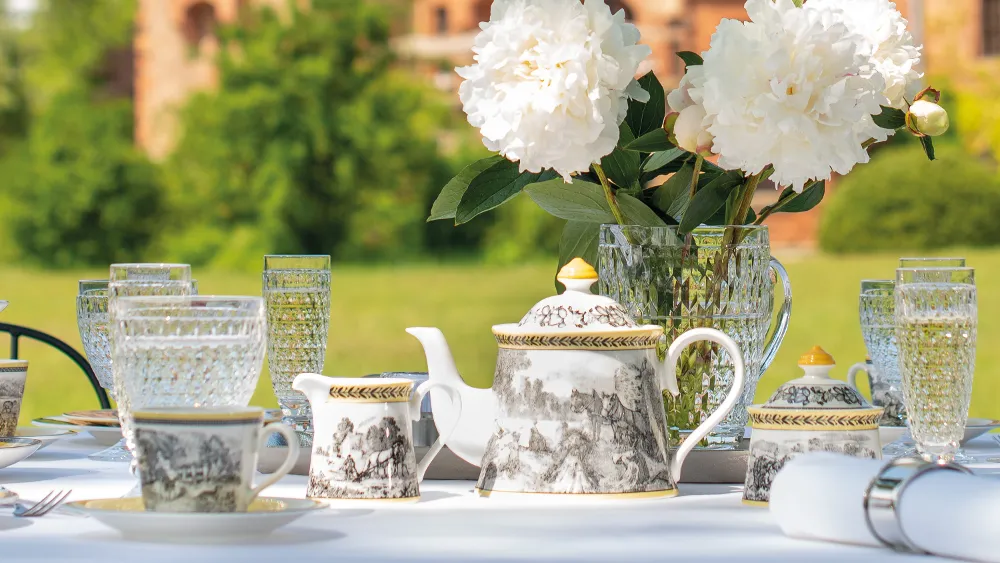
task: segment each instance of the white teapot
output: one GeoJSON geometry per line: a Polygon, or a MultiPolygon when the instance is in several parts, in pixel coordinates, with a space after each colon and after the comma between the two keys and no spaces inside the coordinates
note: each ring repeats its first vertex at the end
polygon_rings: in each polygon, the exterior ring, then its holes
{"type": "Polygon", "coordinates": [[[546,298],[534,306],[519,323],[492,327],[500,349],[492,389],[478,389],[466,385],[459,375],[442,332],[435,328],[407,328],[424,345],[430,380],[450,386],[461,395],[462,410],[457,412],[443,389],[431,389],[435,421],[440,429],[456,429],[444,442],[458,456],[482,468],[476,491],[485,496],[495,493],[548,493],[613,495],[617,497],[674,496],[684,457],[730,412],[744,389],[744,363],[738,345],[718,329],[700,328],[684,333],[673,342],[664,361],[659,360],[656,347],[665,339],[662,326],[637,324],[615,300],[589,292],[598,274],[579,257],[565,266],[556,277],[568,288],[564,294],[546,298]],[[662,398],[663,389],[677,396],[676,363],[683,349],[698,340],[714,341],[725,348],[735,363],[733,386],[718,409],[691,433],[671,457],[662,398]]]}

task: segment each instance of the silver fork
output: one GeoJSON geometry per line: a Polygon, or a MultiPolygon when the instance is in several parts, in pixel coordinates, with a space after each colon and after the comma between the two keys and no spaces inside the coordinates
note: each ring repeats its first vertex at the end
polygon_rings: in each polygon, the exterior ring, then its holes
{"type": "Polygon", "coordinates": [[[52,491],[40,501],[29,507],[19,503],[16,506],[13,515],[15,517],[40,517],[49,513],[63,503],[73,490],[67,490],[65,491],[52,491]]]}

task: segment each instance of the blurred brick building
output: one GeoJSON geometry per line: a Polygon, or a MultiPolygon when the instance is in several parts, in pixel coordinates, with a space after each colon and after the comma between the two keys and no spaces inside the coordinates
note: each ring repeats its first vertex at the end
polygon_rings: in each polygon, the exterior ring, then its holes
{"type": "MultiPolygon", "coordinates": [[[[265,3],[281,7],[287,0],[140,0],[135,51],[136,140],[154,159],[167,155],[177,134],[175,112],[192,91],[212,87],[216,79],[211,56],[218,49],[213,32],[216,23],[233,21],[244,5],[265,3]]],[[[918,42],[924,42],[924,70],[931,76],[946,76],[966,82],[979,80],[987,87],[998,87],[1000,77],[1000,0],[896,0],[918,42]]],[[[403,60],[421,70],[442,90],[456,90],[459,81],[452,67],[471,62],[471,47],[480,22],[488,19],[492,0],[379,0],[406,6],[409,24],[396,25],[395,45],[403,60]]],[[[745,19],[744,0],[606,0],[613,11],[624,10],[627,18],[637,26],[653,54],[639,72],[654,71],[668,89],[676,85],[685,68],[673,53],[680,50],[705,51],[717,23],[723,18],[745,19]]],[[[769,221],[775,246],[814,246],[820,208],[809,213],[774,216],[769,221]]],[[[774,190],[760,189],[754,206],[758,207],[777,197],[774,190]]]]}

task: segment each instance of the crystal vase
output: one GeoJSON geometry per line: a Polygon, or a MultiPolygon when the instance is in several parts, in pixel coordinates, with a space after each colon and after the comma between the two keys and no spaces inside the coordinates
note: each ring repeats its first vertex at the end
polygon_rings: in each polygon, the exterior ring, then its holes
{"type": "MultiPolygon", "coordinates": [[[[723,331],[739,344],[746,366],[746,387],[738,404],[723,422],[712,431],[698,447],[709,449],[737,449],[743,439],[748,416],[746,408],[753,403],[757,382],[774,358],[787,329],[791,307],[791,286],[784,268],[770,254],[768,230],[764,226],[701,227],[686,235],[679,235],[677,227],[648,227],[605,225],[601,228],[599,245],[600,293],[616,300],[640,321],[665,327],[664,349],[679,335],[692,328],[709,327],[723,331]],[[773,330],[768,338],[774,304],[774,288],[780,279],[783,289],[784,299],[773,330]]],[[[734,365],[723,348],[708,342],[699,342],[687,349],[679,364],[677,373],[680,395],[675,398],[664,392],[664,403],[672,441],[677,445],[720,405],[732,385],[734,365]]]]}

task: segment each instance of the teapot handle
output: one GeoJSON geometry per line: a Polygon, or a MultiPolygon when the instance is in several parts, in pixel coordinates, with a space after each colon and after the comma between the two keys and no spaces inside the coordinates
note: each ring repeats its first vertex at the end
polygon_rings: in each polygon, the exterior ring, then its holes
{"type": "Polygon", "coordinates": [[[409,403],[409,410],[412,421],[417,422],[421,417],[421,403],[425,395],[434,387],[438,387],[445,391],[454,406],[455,418],[455,423],[446,429],[439,429],[439,435],[437,439],[429,448],[417,466],[417,481],[422,482],[428,467],[432,461],[443,448],[444,443],[450,438],[452,433],[456,430],[461,418],[462,403],[460,394],[457,389],[445,383],[438,381],[425,381],[417,387],[409,403]]]}
{"type": "Polygon", "coordinates": [[[714,342],[725,348],[734,364],[734,374],[732,386],[724,400],[716,410],[705,420],[681,443],[671,462],[671,474],[675,480],[679,482],[684,459],[705,436],[713,429],[732,411],[742,394],[745,384],[745,363],[738,344],[724,333],[716,329],[708,328],[696,328],[679,335],[670,346],[664,364],[664,372],[667,382],[673,382],[672,386],[664,386],[673,392],[677,389],[676,378],[677,363],[684,349],[693,342],[702,340],[714,342]]]}
{"type": "Polygon", "coordinates": [[[866,362],[859,362],[850,367],[847,374],[847,379],[848,385],[857,390],[856,377],[859,372],[864,372],[868,378],[869,382],[869,388],[871,385],[870,365],[866,362]]]}

